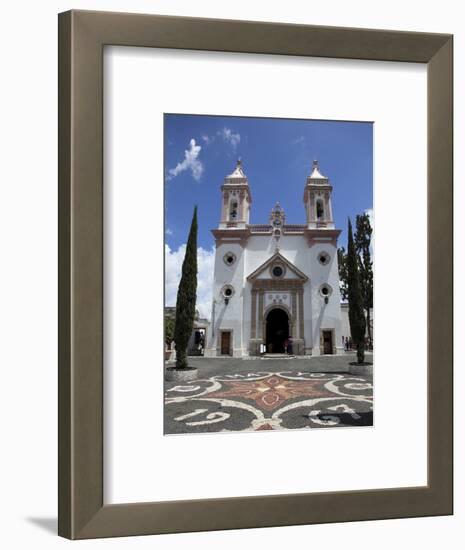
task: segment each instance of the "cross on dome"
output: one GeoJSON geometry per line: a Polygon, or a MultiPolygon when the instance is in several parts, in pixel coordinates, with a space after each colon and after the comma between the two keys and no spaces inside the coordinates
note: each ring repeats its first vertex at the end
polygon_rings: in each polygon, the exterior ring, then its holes
{"type": "Polygon", "coordinates": [[[308,177],[311,179],[322,179],[326,180],[328,179],[326,176],[322,175],[319,169],[319,167],[318,160],[314,159],[313,162],[312,171],[310,176],[308,177]]]}
{"type": "Polygon", "coordinates": [[[234,170],[231,174],[226,177],[229,179],[242,179],[246,178],[246,176],[243,170],[242,165],[242,161],[240,157],[239,157],[236,163],[236,166],[234,170]]]}

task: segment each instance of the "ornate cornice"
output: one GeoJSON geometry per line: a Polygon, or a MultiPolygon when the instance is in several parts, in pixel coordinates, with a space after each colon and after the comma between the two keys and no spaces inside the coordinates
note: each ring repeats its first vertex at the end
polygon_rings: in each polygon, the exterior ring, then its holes
{"type": "Polygon", "coordinates": [[[342,230],[334,229],[306,229],[304,232],[306,238],[309,246],[310,247],[318,243],[329,243],[335,246],[337,245],[337,240],[342,230]]]}
{"type": "Polygon", "coordinates": [[[244,247],[247,242],[250,235],[250,232],[248,228],[243,229],[233,228],[230,229],[213,229],[212,233],[215,239],[216,244],[217,248],[220,244],[226,243],[237,244],[244,247]]]}
{"type": "MultiPolygon", "coordinates": [[[[268,236],[272,234],[272,228],[267,224],[252,224],[248,225],[244,228],[237,228],[237,222],[228,222],[230,228],[218,229],[213,229],[212,233],[215,239],[217,246],[223,242],[238,243],[244,247],[251,235],[259,235],[268,236]]],[[[297,235],[304,235],[310,247],[317,243],[329,243],[336,246],[341,230],[335,229],[324,229],[322,228],[308,229],[306,225],[300,224],[289,224],[284,226],[283,230],[284,234],[297,235]]]]}
{"type": "MultiPolygon", "coordinates": [[[[250,224],[247,226],[250,230],[251,234],[258,235],[271,234],[273,230],[271,224],[250,224]]],[[[307,224],[284,224],[282,227],[283,234],[303,234],[305,229],[307,228],[307,224]]]]}

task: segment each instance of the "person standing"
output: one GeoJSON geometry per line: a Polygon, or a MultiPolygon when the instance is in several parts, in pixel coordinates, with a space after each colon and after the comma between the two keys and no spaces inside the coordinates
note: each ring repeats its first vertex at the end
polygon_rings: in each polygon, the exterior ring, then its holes
{"type": "Polygon", "coordinates": [[[292,355],[293,353],[292,337],[289,337],[287,341],[287,351],[288,355],[292,355]]]}

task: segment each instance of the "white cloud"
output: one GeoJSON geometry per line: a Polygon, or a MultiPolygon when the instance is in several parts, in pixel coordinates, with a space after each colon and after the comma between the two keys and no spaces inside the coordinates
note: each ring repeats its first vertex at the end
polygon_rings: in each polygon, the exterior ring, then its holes
{"type": "Polygon", "coordinates": [[[170,236],[173,235],[173,231],[169,228],[167,227],[165,231],[165,234],[170,236]]]}
{"type": "MultiPolygon", "coordinates": [[[[199,246],[197,255],[198,265],[197,298],[196,306],[201,317],[210,319],[211,315],[215,250],[213,246],[210,251],[199,246]]],[[[165,243],[165,302],[166,306],[175,306],[178,287],[181,276],[182,263],[184,259],[186,248],[186,244],[181,245],[177,250],[171,250],[169,246],[165,243]]]]}
{"type": "Polygon", "coordinates": [[[184,160],[178,163],[175,168],[170,169],[168,172],[168,179],[172,179],[178,175],[178,174],[187,170],[190,170],[194,179],[199,182],[203,172],[203,166],[202,162],[198,158],[198,157],[202,148],[200,145],[197,145],[195,139],[190,139],[190,148],[184,152],[185,156],[184,160]]]}
{"type": "Polygon", "coordinates": [[[294,144],[301,144],[305,142],[305,138],[304,136],[300,136],[291,141],[294,144]]]}
{"type": "Polygon", "coordinates": [[[231,129],[226,127],[217,133],[223,138],[224,142],[230,143],[234,150],[240,142],[241,141],[241,137],[239,133],[233,133],[231,129]]]}
{"type": "Polygon", "coordinates": [[[206,134],[203,134],[201,137],[202,139],[205,143],[207,145],[211,144],[215,139],[215,137],[214,136],[210,136],[206,134]]]}

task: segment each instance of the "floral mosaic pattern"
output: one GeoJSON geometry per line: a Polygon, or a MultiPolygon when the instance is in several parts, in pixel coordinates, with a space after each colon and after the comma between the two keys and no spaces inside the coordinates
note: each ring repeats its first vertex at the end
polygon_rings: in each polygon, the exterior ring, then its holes
{"type": "Polygon", "coordinates": [[[281,371],[276,373],[264,372],[216,376],[166,388],[165,397],[165,433],[227,432],[317,428],[342,426],[369,426],[373,424],[373,387],[370,380],[345,374],[330,374],[281,371]]]}

